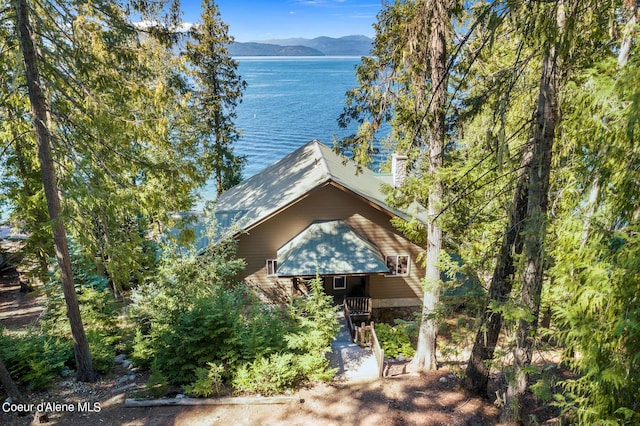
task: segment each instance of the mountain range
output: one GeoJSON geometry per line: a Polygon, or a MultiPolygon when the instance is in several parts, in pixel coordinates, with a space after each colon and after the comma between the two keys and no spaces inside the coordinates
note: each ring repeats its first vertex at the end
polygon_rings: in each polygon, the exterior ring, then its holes
{"type": "Polygon", "coordinates": [[[229,51],[232,56],[364,56],[369,55],[372,45],[372,39],[362,35],[352,35],[338,38],[326,37],[319,37],[311,39],[301,38],[278,39],[268,40],[257,42],[235,42],[228,46],[229,51]]]}

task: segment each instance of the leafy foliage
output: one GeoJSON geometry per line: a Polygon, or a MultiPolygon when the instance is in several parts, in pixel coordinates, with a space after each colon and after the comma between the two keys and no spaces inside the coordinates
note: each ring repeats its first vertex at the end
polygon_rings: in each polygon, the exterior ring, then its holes
{"type": "Polygon", "coordinates": [[[7,334],[0,329],[0,354],[10,374],[18,383],[25,384],[29,387],[37,390],[44,389],[51,385],[65,366],[72,365],[74,357],[72,345],[70,339],[61,339],[33,330],[23,336],[7,334]]]}
{"type": "MultiPolygon", "coordinates": [[[[559,262],[552,270],[560,286],[552,293],[555,299],[554,312],[559,328],[557,335],[564,346],[566,353],[565,361],[578,375],[577,379],[566,380],[563,384],[566,392],[560,400],[560,405],[576,415],[580,423],[592,423],[621,422],[625,424],[632,424],[640,420],[638,405],[640,398],[640,382],[638,378],[640,354],[640,303],[637,296],[640,292],[638,273],[640,266],[640,244],[638,225],[623,230],[601,234],[599,240],[593,240],[581,249],[577,258],[571,251],[555,253],[559,262]]],[[[579,237],[582,229],[581,222],[574,222],[574,234],[579,237]]]]}
{"type": "MultiPolygon", "coordinates": [[[[117,347],[125,337],[117,322],[117,311],[114,297],[108,286],[107,280],[98,274],[93,267],[81,254],[77,246],[71,245],[72,269],[74,273],[74,281],[83,320],[96,371],[100,373],[107,373],[112,367],[117,347]]],[[[61,284],[56,272],[45,286],[47,295],[46,310],[40,322],[40,328],[44,334],[53,338],[64,340],[71,338],[71,329],[66,317],[66,307],[61,284]]]]}
{"type": "Polygon", "coordinates": [[[414,324],[404,322],[400,322],[395,326],[383,323],[379,323],[375,325],[375,331],[381,346],[385,353],[385,357],[396,358],[399,356],[403,356],[409,358],[415,354],[415,348],[411,341],[410,332],[411,328],[415,328],[414,324]]]}
{"type": "Polygon", "coordinates": [[[280,392],[300,381],[325,379],[332,376],[325,354],[337,330],[337,322],[331,297],[325,295],[318,280],[309,298],[297,301],[287,310],[265,305],[248,292],[247,287],[236,282],[234,277],[244,262],[234,259],[235,243],[227,241],[210,246],[200,254],[168,255],[163,261],[158,280],[144,285],[132,292],[131,318],[138,326],[135,339],[133,358],[136,364],[150,366],[155,375],[165,378],[169,383],[186,385],[187,392],[197,395],[210,395],[224,384],[232,384],[240,391],[270,393],[280,392]]]}
{"type": "Polygon", "coordinates": [[[270,394],[280,393],[300,382],[307,381],[322,381],[330,379],[335,375],[335,371],[329,368],[328,358],[324,355],[330,350],[330,344],[339,329],[335,313],[332,297],[324,293],[321,279],[317,277],[310,282],[311,292],[307,297],[295,300],[290,307],[289,316],[291,320],[289,329],[282,337],[287,344],[283,351],[266,356],[259,356],[254,361],[246,363],[238,369],[233,380],[233,385],[236,390],[255,393],[270,394]]]}
{"type": "Polygon", "coordinates": [[[220,395],[224,377],[224,365],[207,362],[208,369],[200,367],[196,369],[196,378],[194,382],[184,388],[185,392],[200,397],[209,397],[213,395],[220,395]]]}
{"type": "Polygon", "coordinates": [[[270,395],[280,393],[284,390],[290,388],[300,376],[300,369],[295,362],[295,355],[291,353],[275,354],[265,357],[260,357],[251,362],[241,366],[237,371],[234,377],[233,384],[234,388],[240,391],[270,395]]]}
{"type": "Polygon", "coordinates": [[[202,161],[210,167],[215,178],[217,192],[221,193],[240,182],[242,178],[242,171],[246,158],[234,155],[232,146],[238,139],[240,135],[233,122],[236,116],[235,108],[242,100],[242,93],[247,84],[237,73],[237,62],[232,59],[227,47],[234,39],[228,35],[228,27],[221,19],[218,7],[213,0],[202,0],[202,22],[192,27],[191,34],[196,43],[187,42],[186,57],[190,63],[189,72],[197,82],[194,92],[193,108],[197,111],[199,119],[195,126],[197,138],[203,141],[202,161]]]}

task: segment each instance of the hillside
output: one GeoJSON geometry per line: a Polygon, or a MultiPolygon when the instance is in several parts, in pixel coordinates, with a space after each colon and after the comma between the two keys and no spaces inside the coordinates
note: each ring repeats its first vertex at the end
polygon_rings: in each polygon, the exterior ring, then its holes
{"type": "Polygon", "coordinates": [[[264,43],[274,44],[284,46],[296,45],[309,47],[321,51],[323,54],[331,56],[364,56],[369,54],[372,46],[372,39],[362,35],[351,35],[339,38],[325,37],[319,37],[311,39],[298,38],[266,40],[264,43]]]}
{"type": "Polygon", "coordinates": [[[235,42],[228,46],[229,51],[232,56],[324,56],[324,53],[311,47],[303,46],[288,46],[251,42],[242,43],[238,42],[235,42]]]}
{"type": "Polygon", "coordinates": [[[370,53],[372,40],[365,36],[352,35],[338,38],[326,37],[319,37],[312,39],[297,38],[283,39],[276,39],[257,42],[234,42],[229,46],[229,50],[232,56],[347,56],[364,56],[370,53]]]}

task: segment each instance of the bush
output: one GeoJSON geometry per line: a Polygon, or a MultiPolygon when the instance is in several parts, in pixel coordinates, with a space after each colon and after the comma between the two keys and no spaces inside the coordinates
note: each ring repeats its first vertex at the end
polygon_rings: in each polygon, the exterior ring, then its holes
{"type": "MultiPolygon", "coordinates": [[[[80,257],[79,251],[70,245],[75,286],[82,319],[93,360],[94,368],[98,373],[107,373],[112,367],[116,352],[116,347],[122,340],[122,330],[118,327],[117,320],[118,315],[114,297],[108,286],[107,280],[99,275],[91,265],[80,257]]],[[[61,284],[58,275],[53,275],[50,281],[44,285],[47,294],[46,311],[40,323],[41,330],[46,335],[59,340],[71,340],[71,330],[61,284]]]]}
{"type": "Polygon", "coordinates": [[[161,334],[157,336],[153,351],[154,357],[153,368],[159,370],[173,383],[183,384],[192,382],[196,378],[195,373],[197,368],[206,366],[208,362],[219,362],[232,366],[236,366],[242,353],[242,343],[241,339],[243,326],[241,311],[243,304],[241,295],[234,291],[219,291],[213,295],[196,301],[193,308],[179,317],[178,321],[161,334]]]}
{"type": "Polygon", "coordinates": [[[240,367],[236,373],[233,382],[233,386],[236,390],[241,392],[258,393],[264,395],[272,395],[281,393],[287,389],[291,388],[300,377],[300,369],[296,362],[296,356],[291,353],[285,353],[281,354],[273,354],[269,357],[260,357],[255,360],[240,367]]]}
{"type": "Polygon", "coordinates": [[[309,353],[318,353],[323,355],[331,350],[330,345],[339,330],[339,324],[336,317],[336,306],[334,306],[332,297],[324,293],[321,279],[317,277],[311,281],[311,292],[307,297],[293,301],[290,314],[293,319],[294,327],[293,331],[285,336],[288,348],[302,354],[309,353]]]}
{"type": "Polygon", "coordinates": [[[386,357],[395,358],[399,356],[412,357],[415,355],[415,349],[411,343],[411,341],[408,330],[409,324],[403,322],[393,326],[382,323],[376,324],[375,327],[376,334],[386,357]]]}
{"type": "Polygon", "coordinates": [[[150,375],[146,384],[147,389],[153,396],[157,398],[166,395],[168,387],[168,381],[166,377],[158,371],[153,371],[150,375]]]}
{"type": "Polygon", "coordinates": [[[334,377],[325,355],[338,329],[332,298],[323,293],[320,281],[316,280],[310,297],[296,301],[287,310],[265,305],[249,292],[247,287],[233,280],[243,262],[233,258],[235,251],[229,243],[210,247],[199,255],[169,256],[163,260],[157,280],[141,286],[132,292],[131,319],[137,326],[133,347],[133,361],[140,366],[150,366],[154,374],[167,379],[168,383],[185,385],[185,392],[199,396],[205,396],[215,393],[226,383],[243,392],[277,393],[304,380],[322,380],[334,377]]]}
{"type": "Polygon", "coordinates": [[[54,338],[32,330],[31,332],[23,336],[6,335],[3,331],[0,331],[0,356],[3,360],[11,376],[18,383],[27,385],[29,388],[38,390],[46,388],[52,384],[60,371],[64,369],[66,365],[72,365],[74,357],[71,341],[54,338]]]}
{"type": "Polygon", "coordinates": [[[199,397],[208,397],[221,394],[222,387],[224,379],[225,368],[222,364],[208,363],[208,369],[200,367],[196,369],[196,380],[191,384],[185,387],[184,389],[187,394],[193,395],[199,397]]]}

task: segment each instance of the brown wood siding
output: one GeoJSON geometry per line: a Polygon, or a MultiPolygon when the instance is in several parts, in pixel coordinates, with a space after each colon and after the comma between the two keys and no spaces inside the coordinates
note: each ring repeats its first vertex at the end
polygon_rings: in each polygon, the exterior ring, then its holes
{"type": "Polygon", "coordinates": [[[247,266],[242,278],[261,295],[274,301],[279,301],[290,296],[292,287],[290,279],[281,279],[266,276],[266,259],[276,259],[277,250],[313,222],[319,220],[343,220],[356,231],[377,245],[383,255],[410,255],[409,275],[402,277],[389,277],[382,275],[374,275],[370,277],[369,290],[371,298],[422,298],[420,282],[425,270],[416,261],[422,249],[406,240],[390,223],[390,215],[352,193],[330,184],[312,191],[307,196],[283,211],[258,225],[239,237],[238,255],[246,260],[247,266]]]}

